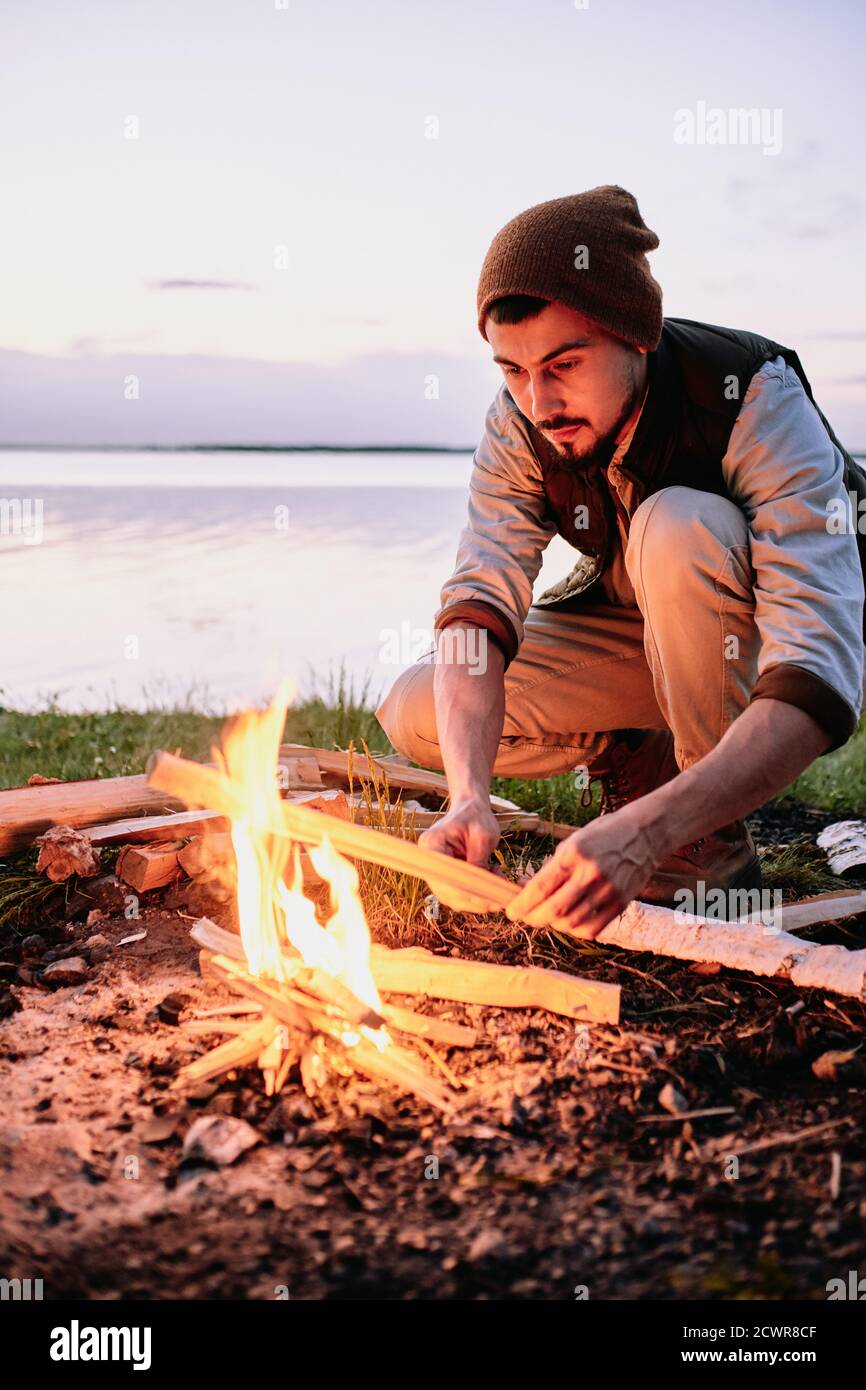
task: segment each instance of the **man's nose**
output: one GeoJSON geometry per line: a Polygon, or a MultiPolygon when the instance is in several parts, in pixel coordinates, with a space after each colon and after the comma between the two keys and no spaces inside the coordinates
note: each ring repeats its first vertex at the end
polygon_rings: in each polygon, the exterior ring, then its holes
{"type": "Polygon", "coordinates": [[[545,375],[530,379],[530,391],[532,410],[532,420],[537,423],[548,420],[563,412],[564,403],[561,392],[557,383],[545,375]]]}

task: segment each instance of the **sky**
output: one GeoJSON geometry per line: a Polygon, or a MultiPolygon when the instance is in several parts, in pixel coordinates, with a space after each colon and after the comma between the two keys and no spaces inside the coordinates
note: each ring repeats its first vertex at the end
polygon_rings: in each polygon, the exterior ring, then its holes
{"type": "Polygon", "coordinates": [[[825,412],[849,448],[866,449],[866,175],[863,66],[866,7],[849,0],[730,0],[723,5],[687,0],[438,0],[123,0],[4,0],[0,12],[0,174],[6,203],[0,230],[0,443],[291,442],[475,444],[499,377],[475,325],[474,290],[486,247],[503,222],[535,202],[609,182],[629,188],[661,243],[651,260],[667,313],[752,329],[797,349],[825,412]],[[682,143],[683,113],[743,107],[766,112],[766,136],[751,143],[682,143]],[[139,377],[139,398],[126,399],[124,380],[139,377]]]}

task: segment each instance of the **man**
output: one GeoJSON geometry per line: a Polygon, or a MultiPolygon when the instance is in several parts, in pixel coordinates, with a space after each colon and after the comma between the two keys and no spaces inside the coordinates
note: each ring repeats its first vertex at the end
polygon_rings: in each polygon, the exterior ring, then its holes
{"type": "MultiPolygon", "coordinates": [[[[439,657],[402,675],[377,713],[395,747],[424,765],[445,768],[451,793],[449,813],[422,838],[425,845],[484,865],[499,838],[488,800],[491,774],[547,777],[577,768],[603,781],[603,814],[565,839],[508,909],[513,918],[593,937],[633,898],[683,903],[682,890],[735,892],[761,886],[755,850],[743,817],[788,786],[814,759],[847,741],[857,724],[863,692],[863,576],[850,501],[866,496],[866,477],[841,446],[817,407],[796,353],[756,334],[662,316],[661,294],[645,256],[659,244],[628,191],[609,185],[531,207],[502,228],[488,250],[478,285],[478,325],[504,375],[474,461],[467,524],[436,620],[439,657]],[[557,531],[581,553],[569,578],[532,602],[543,549],[557,531]]],[[[465,911],[492,911],[491,903],[444,893],[446,903],[465,911]]]]}

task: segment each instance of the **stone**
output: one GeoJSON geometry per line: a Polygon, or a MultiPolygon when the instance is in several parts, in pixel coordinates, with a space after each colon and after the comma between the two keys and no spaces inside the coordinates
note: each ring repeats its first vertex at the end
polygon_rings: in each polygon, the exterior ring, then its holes
{"type": "Polygon", "coordinates": [[[73,956],[67,959],[55,961],[48,965],[42,973],[42,978],[45,983],[54,986],[67,986],[81,984],[89,978],[89,969],[85,961],[79,956],[73,956]]]}
{"type": "Polygon", "coordinates": [[[231,1165],[246,1151],[261,1142],[259,1134],[244,1120],[231,1116],[216,1114],[205,1114],[194,1121],[183,1142],[183,1160],[199,1159],[220,1167],[231,1165]]]}

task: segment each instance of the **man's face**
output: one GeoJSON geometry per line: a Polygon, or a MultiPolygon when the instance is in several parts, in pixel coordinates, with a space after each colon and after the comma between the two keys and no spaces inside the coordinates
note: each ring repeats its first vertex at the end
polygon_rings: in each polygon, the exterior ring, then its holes
{"type": "Polygon", "coordinates": [[[643,397],[647,366],[645,350],[631,347],[576,311],[554,301],[536,316],[514,325],[496,324],[489,315],[484,326],[496,360],[501,367],[508,389],[520,411],[541,431],[562,457],[579,464],[607,463],[643,397]]]}

